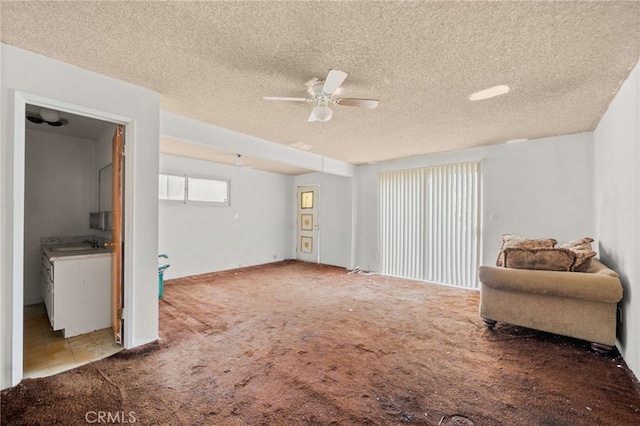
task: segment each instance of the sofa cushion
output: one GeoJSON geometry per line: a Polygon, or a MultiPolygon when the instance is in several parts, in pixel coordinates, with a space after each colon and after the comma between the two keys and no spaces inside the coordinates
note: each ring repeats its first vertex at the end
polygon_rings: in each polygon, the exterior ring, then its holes
{"type": "Polygon", "coordinates": [[[615,278],[619,278],[619,274],[606,266],[597,259],[593,258],[590,266],[586,273],[591,274],[595,276],[602,275],[611,277],[615,278]]]}
{"type": "Polygon", "coordinates": [[[505,266],[504,261],[504,250],[508,248],[534,248],[543,247],[552,248],[557,244],[557,240],[550,238],[543,238],[535,239],[527,238],[511,234],[504,234],[501,236],[502,242],[500,251],[496,262],[496,266],[505,266]]]}
{"type": "Polygon", "coordinates": [[[589,268],[591,264],[591,260],[597,253],[592,250],[591,244],[594,240],[588,236],[580,239],[574,240],[559,246],[571,250],[576,254],[576,261],[572,270],[575,272],[586,272],[589,268]]]}
{"type": "Polygon", "coordinates": [[[576,260],[577,254],[570,250],[565,248],[541,247],[535,247],[533,248],[508,248],[504,249],[504,266],[507,268],[536,270],[561,271],[571,271],[576,260]]]}

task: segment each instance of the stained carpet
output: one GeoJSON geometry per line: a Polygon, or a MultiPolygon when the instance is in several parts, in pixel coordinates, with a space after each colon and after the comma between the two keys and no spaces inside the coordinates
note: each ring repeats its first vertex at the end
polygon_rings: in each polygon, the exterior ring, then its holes
{"type": "Polygon", "coordinates": [[[2,425],[82,425],[108,419],[144,425],[390,425],[412,424],[449,426],[488,425],[640,425],[640,395],[638,383],[617,352],[604,356],[593,353],[586,342],[499,323],[493,331],[485,328],[478,314],[478,292],[375,275],[350,274],[340,268],[290,261],[164,282],[165,294],[160,301],[160,341],[48,378],[23,380],[17,387],[2,392],[2,425]]]}

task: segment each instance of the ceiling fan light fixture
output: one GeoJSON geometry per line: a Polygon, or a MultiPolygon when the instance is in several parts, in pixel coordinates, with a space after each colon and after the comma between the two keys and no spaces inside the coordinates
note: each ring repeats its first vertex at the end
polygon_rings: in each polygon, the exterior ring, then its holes
{"type": "Polygon", "coordinates": [[[343,106],[361,107],[369,109],[375,109],[378,105],[380,100],[374,99],[348,98],[335,98],[342,90],[341,86],[347,76],[346,72],[334,69],[330,69],[324,81],[314,78],[305,83],[309,97],[305,98],[295,97],[287,97],[265,96],[262,99],[277,101],[308,102],[317,102],[317,106],[312,111],[308,118],[308,122],[321,121],[327,121],[331,119],[333,112],[327,105],[331,103],[337,106],[343,106]]]}
{"type": "Polygon", "coordinates": [[[308,122],[319,121],[323,122],[329,120],[332,116],[332,110],[326,105],[317,105],[313,110],[309,118],[308,122]]]}
{"type": "Polygon", "coordinates": [[[40,115],[42,119],[48,122],[56,122],[60,120],[59,112],[57,111],[45,108],[40,109],[40,115]]]}
{"type": "Polygon", "coordinates": [[[27,113],[27,120],[33,123],[40,124],[41,124],[45,121],[43,119],[34,115],[29,115],[29,113],[27,113]]]}
{"type": "Polygon", "coordinates": [[[491,98],[508,93],[511,89],[505,85],[499,85],[474,93],[469,96],[469,100],[474,101],[478,100],[482,100],[491,98]]]}

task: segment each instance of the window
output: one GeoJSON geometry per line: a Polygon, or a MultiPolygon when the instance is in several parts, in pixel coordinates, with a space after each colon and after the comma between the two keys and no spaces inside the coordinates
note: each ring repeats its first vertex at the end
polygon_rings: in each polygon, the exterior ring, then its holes
{"type": "Polygon", "coordinates": [[[476,272],[478,266],[480,249],[479,223],[480,207],[480,162],[471,162],[409,170],[381,173],[379,177],[379,224],[381,267],[384,274],[449,284],[469,288],[478,288],[476,272]]]}
{"type": "Polygon", "coordinates": [[[159,200],[176,201],[184,203],[192,203],[190,202],[223,205],[229,205],[229,181],[227,180],[179,175],[159,174],[159,200]]]}
{"type": "Polygon", "coordinates": [[[227,181],[188,177],[188,193],[187,200],[223,204],[228,204],[228,181],[227,181]]]}
{"type": "Polygon", "coordinates": [[[160,174],[159,179],[159,200],[184,201],[185,197],[185,177],[183,176],[168,175],[160,174]]]}

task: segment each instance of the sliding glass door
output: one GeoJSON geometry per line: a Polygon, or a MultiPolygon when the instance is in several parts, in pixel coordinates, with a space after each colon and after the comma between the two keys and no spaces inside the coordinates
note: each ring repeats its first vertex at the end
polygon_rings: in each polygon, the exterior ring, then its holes
{"type": "Polygon", "coordinates": [[[481,162],[470,162],[417,169],[380,173],[379,178],[379,208],[380,228],[379,233],[382,273],[389,275],[442,283],[468,288],[478,288],[477,273],[480,251],[480,186],[481,162]]]}

